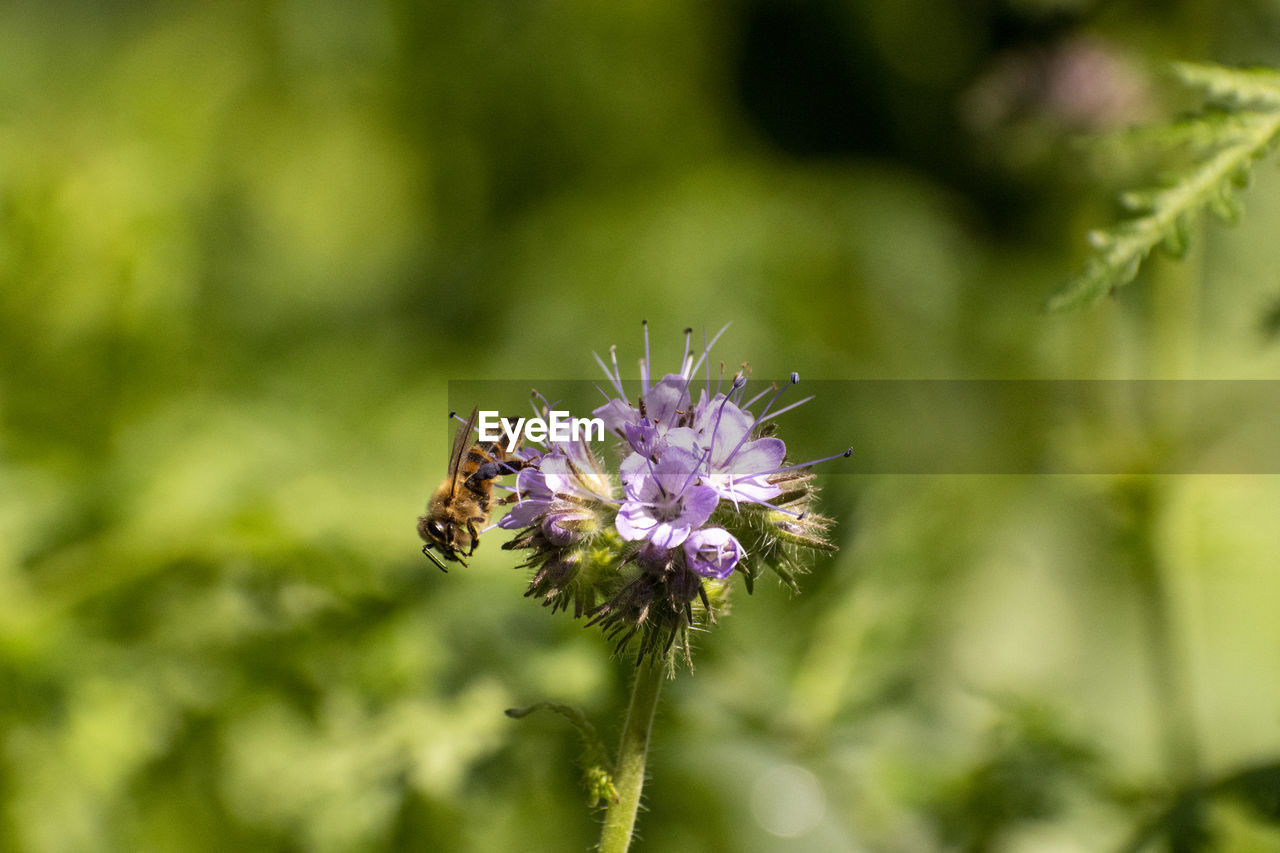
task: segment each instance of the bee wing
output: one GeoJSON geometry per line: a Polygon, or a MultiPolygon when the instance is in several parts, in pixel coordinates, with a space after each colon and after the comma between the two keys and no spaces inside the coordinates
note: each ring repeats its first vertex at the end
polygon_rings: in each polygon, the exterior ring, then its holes
{"type": "Polygon", "coordinates": [[[450,482],[450,498],[452,498],[457,484],[457,477],[461,462],[470,444],[471,433],[478,416],[478,407],[476,407],[465,422],[461,425],[456,433],[449,460],[448,475],[450,482]]]}

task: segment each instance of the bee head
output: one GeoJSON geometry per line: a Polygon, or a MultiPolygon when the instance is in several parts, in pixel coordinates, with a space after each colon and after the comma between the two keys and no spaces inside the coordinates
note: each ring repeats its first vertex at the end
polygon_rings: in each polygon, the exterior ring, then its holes
{"type": "Polygon", "coordinates": [[[448,560],[460,563],[464,566],[468,565],[455,548],[454,526],[448,521],[442,523],[426,515],[419,518],[418,531],[424,542],[422,553],[429,558],[443,571],[448,572],[444,560],[448,560]]]}

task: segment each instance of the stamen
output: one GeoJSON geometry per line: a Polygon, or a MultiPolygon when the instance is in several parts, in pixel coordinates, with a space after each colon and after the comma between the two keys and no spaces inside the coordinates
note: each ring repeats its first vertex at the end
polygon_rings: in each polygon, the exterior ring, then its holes
{"type": "Polygon", "coordinates": [[[752,405],[771,391],[771,390],[776,391],[779,387],[775,381],[740,407],[745,409],[752,405]]]}
{"type": "MultiPolygon", "coordinates": [[[[727,395],[722,401],[721,405],[716,415],[716,419],[709,442],[709,448],[713,450],[715,446],[715,443],[724,408],[729,402],[727,395]]],[[[712,472],[711,461],[711,453],[709,449],[707,456],[707,475],[711,476],[712,472]]]]}
{"type": "Polygon", "coordinates": [[[729,327],[732,324],[726,323],[716,334],[709,343],[705,342],[705,332],[704,335],[704,349],[702,354],[691,370],[691,375],[697,371],[709,354],[710,350],[729,327]]]}
{"type": "MultiPolygon", "coordinates": [[[[691,384],[693,380],[693,374],[689,367],[693,357],[687,353],[680,376],[685,379],[682,395],[688,398],[688,411],[677,413],[682,416],[677,418],[673,425],[677,426],[684,425],[692,425],[694,417],[694,406],[691,391],[691,384]]],[[[688,344],[688,339],[691,329],[686,329],[686,347],[688,344]]]]}
{"type": "Polygon", "coordinates": [[[547,400],[537,389],[532,389],[531,399],[530,401],[535,417],[545,417],[549,411],[553,410],[555,405],[547,400]],[[544,407],[541,412],[533,402],[535,398],[541,400],[544,407]]]}
{"type": "Polygon", "coordinates": [[[644,456],[647,462],[649,467],[651,477],[654,481],[661,493],[665,496],[666,492],[662,485],[661,481],[656,477],[655,468],[655,464],[653,460],[650,456],[644,456]]]}
{"type": "MultiPolygon", "coordinates": [[[[625,394],[621,384],[620,376],[620,372],[616,375],[610,371],[598,354],[593,351],[592,355],[611,382],[619,395],[625,398],[625,394]]],[[[617,368],[615,347],[611,347],[610,351],[614,358],[615,371],[617,368]]]]}
{"type": "MultiPolygon", "coordinates": [[[[710,385],[710,364],[708,360],[706,372],[706,388],[705,395],[709,402],[711,398],[710,385]]],[[[704,350],[702,358],[704,360],[709,352],[710,347],[706,341],[705,330],[703,335],[704,343],[704,350]]],[[[697,366],[696,364],[691,372],[691,375],[696,374],[697,366]]],[[[698,364],[702,363],[700,358],[698,364]]]]}
{"type": "MultiPolygon", "coordinates": [[[[566,462],[578,485],[594,497],[599,500],[611,503],[620,504],[621,502],[609,496],[601,494],[594,490],[574,460],[566,455],[566,462]]],[[[578,443],[584,450],[590,460],[590,451],[586,448],[585,441],[580,437],[578,443]]],[[[605,480],[603,476],[592,476],[592,480],[605,480]]],[[[598,469],[592,474],[599,475],[598,469]]]]}
{"type": "Polygon", "coordinates": [[[785,413],[814,399],[813,395],[809,396],[769,414],[763,415],[757,420],[757,424],[785,413]]]}
{"type": "Polygon", "coordinates": [[[619,383],[621,383],[621,373],[616,354],[617,346],[612,344],[610,347],[611,362],[613,365],[615,374],[619,383]]]}
{"type": "Polygon", "coordinates": [[[641,364],[642,396],[647,396],[650,389],[649,381],[650,375],[650,347],[649,332],[647,324],[647,320],[642,320],[642,326],[644,331],[645,349],[644,359],[641,364]]]}
{"type": "MultiPolygon", "coordinates": [[[[457,414],[457,410],[450,410],[449,417],[461,424],[465,424],[467,421],[457,414]]],[[[477,425],[473,425],[471,430],[478,432],[479,428],[477,425]]]]}
{"type": "Polygon", "coordinates": [[[736,392],[736,399],[734,399],[735,405],[740,405],[741,398],[745,392],[744,390],[747,383],[747,376],[750,371],[749,366],[744,362],[740,371],[736,373],[732,387],[731,394],[736,392]]]}
{"type": "Polygon", "coordinates": [[[690,345],[693,328],[689,327],[684,330],[685,340],[684,354],[681,359],[681,375],[684,376],[684,370],[690,357],[690,345]]]}
{"type": "Polygon", "coordinates": [[[842,457],[847,458],[851,456],[854,448],[850,447],[846,451],[823,458],[804,463],[783,467],[769,473],[770,475],[795,470],[806,468],[842,457]]]}
{"type": "MultiPolygon", "coordinates": [[[[804,513],[796,513],[763,500],[753,498],[749,496],[743,495],[741,499],[746,502],[762,506],[774,511],[790,516],[799,520],[803,518],[804,513]]],[[[737,501],[737,496],[735,492],[734,502],[736,507],[737,501]]],[[[753,478],[744,478],[748,480],[753,478]]]]}
{"type": "Polygon", "coordinates": [[[789,383],[777,389],[772,397],[763,409],[761,414],[744,433],[738,444],[733,449],[725,458],[726,463],[734,457],[751,436],[758,424],[765,419],[770,408],[780,395],[789,387],[799,381],[798,373],[793,372],[789,383]]]}
{"type": "Polygon", "coordinates": [[[689,475],[679,491],[683,494],[698,474],[704,460],[709,459],[711,452],[709,448],[692,468],[689,475]]]}

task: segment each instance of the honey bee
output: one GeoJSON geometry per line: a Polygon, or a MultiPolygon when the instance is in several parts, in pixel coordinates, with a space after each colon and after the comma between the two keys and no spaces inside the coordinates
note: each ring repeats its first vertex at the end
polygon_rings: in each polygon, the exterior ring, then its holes
{"type": "Polygon", "coordinates": [[[478,526],[488,523],[491,502],[493,481],[498,476],[519,470],[524,464],[519,460],[510,458],[499,442],[471,443],[471,434],[478,415],[478,407],[458,429],[451,449],[447,475],[428,502],[426,514],[418,518],[418,533],[425,543],[422,550],[441,570],[447,572],[444,559],[467,565],[464,557],[470,557],[478,543],[478,526]]]}

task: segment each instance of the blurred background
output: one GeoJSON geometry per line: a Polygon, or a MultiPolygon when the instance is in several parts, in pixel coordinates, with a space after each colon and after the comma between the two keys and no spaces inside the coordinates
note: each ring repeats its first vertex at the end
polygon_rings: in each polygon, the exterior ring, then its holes
{"type": "MultiPolygon", "coordinates": [[[[1167,59],[1280,64],[1280,6],[1272,0],[1213,2],[716,0],[712,2],[241,2],[178,4],[59,0],[0,7],[0,849],[19,851],[210,850],[585,850],[599,833],[574,769],[577,739],[558,717],[506,719],[503,709],[547,699],[581,705],[613,745],[631,673],[596,632],[534,605],[495,530],[467,569],[443,575],[420,555],[413,523],[444,471],[449,379],[590,379],[610,344],[633,367],[647,318],[659,367],[675,370],[685,328],[727,331],[712,356],[772,378],[795,370],[808,379],[1274,378],[1279,370],[1280,179],[1261,165],[1237,227],[1204,226],[1184,262],[1152,261],[1135,284],[1087,313],[1043,315],[1042,302],[1084,262],[1086,230],[1115,220],[1114,192],[1141,176],[1139,160],[1076,142],[1183,108],[1160,71],[1167,59]]],[[[1280,482],[1268,477],[1143,477],[1151,440],[1084,412],[1076,439],[1105,449],[1129,475],[1092,477],[821,475],[839,553],[815,566],[798,597],[766,581],[698,644],[695,667],[668,685],[657,722],[638,851],[1280,851],[1280,633],[1275,528],[1280,482]]],[[[786,439],[801,459],[841,450],[849,440],[816,402],[786,439]]],[[[1010,444],[1037,439],[1004,428],[1019,412],[991,407],[982,434],[1010,444]]]]}

